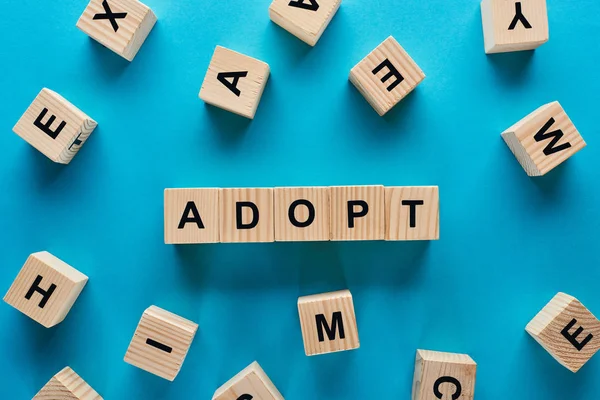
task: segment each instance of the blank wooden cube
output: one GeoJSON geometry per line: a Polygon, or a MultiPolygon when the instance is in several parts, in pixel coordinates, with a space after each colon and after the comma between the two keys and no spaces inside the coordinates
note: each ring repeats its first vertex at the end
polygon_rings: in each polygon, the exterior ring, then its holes
{"type": "Polygon", "coordinates": [[[293,187],[288,188],[275,188],[275,241],[325,241],[329,240],[330,232],[330,220],[329,187],[293,187]]]}
{"type": "Polygon", "coordinates": [[[220,190],[211,188],[191,188],[189,189],[165,189],[164,196],[164,222],[165,244],[215,243],[219,242],[219,196],[220,190]]]}
{"type": "Polygon", "coordinates": [[[127,60],[132,61],[145,41],[158,19],[149,7],[136,0],[91,0],[76,25],[81,30],[94,39],[127,60]]]}
{"type": "Polygon", "coordinates": [[[424,350],[417,350],[412,395],[412,400],[437,400],[442,399],[465,400],[473,400],[474,396],[477,364],[468,355],[462,354],[440,352],[424,350]]]}
{"type": "Polygon", "coordinates": [[[330,187],[331,205],[331,240],[335,241],[366,240],[383,240],[385,235],[385,203],[384,186],[341,186],[341,187],[330,187]]]}
{"type": "Polygon", "coordinates": [[[179,372],[198,328],[197,324],[160,308],[152,306],[145,310],[139,323],[125,356],[124,361],[139,368],[173,382],[179,372]]]}
{"type": "Polygon", "coordinates": [[[269,65],[261,61],[217,45],[210,63],[199,94],[200,98],[207,103],[250,119],[254,118],[259,103],[270,73],[269,65]]]}
{"type": "Polygon", "coordinates": [[[559,103],[554,101],[539,108],[502,133],[503,138],[515,156],[529,176],[540,176],[545,174],[586,146],[585,142],[559,103]]]}
{"type": "Polygon", "coordinates": [[[285,400],[275,386],[257,362],[254,362],[236,375],[217,390],[212,399],[215,400],[285,400]]]}
{"type": "Polygon", "coordinates": [[[356,349],[360,347],[357,325],[354,309],[352,296],[349,290],[340,291],[300,297],[297,301],[306,356],[356,349]]]}
{"type": "Polygon", "coordinates": [[[564,293],[559,293],[526,325],[526,331],[561,364],[573,372],[577,372],[600,348],[600,321],[577,299],[564,293]]]}
{"type": "Polygon", "coordinates": [[[424,73],[408,54],[392,36],[390,36],[351,70],[349,79],[381,117],[385,114],[414,89],[425,77],[424,73]]]}
{"type": "Polygon", "coordinates": [[[70,367],[66,367],[56,374],[33,398],[33,400],[102,400],[103,398],[88,384],[76,373],[70,367]]]}
{"type": "Polygon", "coordinates": [[[86,284],[88,277],[46,251],[42,251],[30,255],[6,294],[4,301],[47,328],[54,326],[63,321],[86,284]]]}
{"type": "Polygon", "coordinates": [[[275,238],[274,229],[274,192],[272,188],[241,188],[239,189],[222,189],[221,193],[220,208],[220,232],[221,242],[274,242],[275,238]]]}
{"type": "Polygon", "coordinates": [[[546,0],[482,0],[481,8],[485,49],[486,54],[494,53],[509,52],[535,49],[549,40],[548,18],[546,4],[546,0]]]}
{"type": "Polygon", "coordinates": [[[413,187],[385,187],[385,217],[386,225],[385,240],[391,241],[404,240],[439,240],[439,191],[437,186],[415,186],[413,187]]]}
{"type": "Polygon", "coordinates": [[[272,21],[311,46],[315,45],[334,16],[341,4],[341,0],[274,0],[269,7],[269,13],[272,21]]]}
{"type": "Polygon", "coordinates": [[[13,131],[35,148],[56,163],[68,164],[85,142],[97,125],[96,121],[92,119],[57,93],[44,87],[14,127],[13,131]]]}

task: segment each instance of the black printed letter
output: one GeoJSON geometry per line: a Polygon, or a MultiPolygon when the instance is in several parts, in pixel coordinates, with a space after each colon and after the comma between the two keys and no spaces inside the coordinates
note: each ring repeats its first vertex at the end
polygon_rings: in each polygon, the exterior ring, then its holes
{"type": "Polygon", "coordinates": [[[394,77],[397,79],[386,88],[390,92],[405,79],[387,58],[380,64],[372,72],[375,76],[379,72],[385,67],[387,67],[389,71],[381,80],[384,83],[391,78],[394,77]]]}
{"type": "Polygon", "coordinates": [[[366,216],[369,210],[368,204],[362,200],[351,201],[348,201],[348,228],[355,228],[354,219],[358,217],[362,217],[366,216]],[[354,208],[355,204],[361,206],[361,211],[356,213],[354,212],[354,208]]]}
{"type": "Polygon", "coordinates": [[[236,221],[237,229],[251,229],[257,226],[259,219],[259,212],[258,208],[255,203],[249,202],[236,202],[236,221]],[[251,209],[253,214],[253,217],[250,223],[244,224],[242,216],[242,211],[243,207],[247,207],[251,209]]]}
{"type": "Polygon", "coordinates": [[[572,145],[568,142],[560,145],[556,147],[554,147],[560,140],[565,134],[560,129],[547,133],[548,129],[553,125],[555,121],[554,118],[550,118],[546,124],[535,134],[534,139],[538,142],[548,139],[552,138],[551,142],[544,148],[543,153],[547,156],[566,149],[570,148],[572,145]]]}
{"type": "Polygon", "coordinates": [[[304,0],[298,0],[294,1],[290,1],[289,6],[300,8],[312,11],[316,11],[319,9],[319,5],[316,0],[309,0],[310,4],[306,4],[305,5],[304,0]]]}
{"type": "Polygon", "coordinates": [[[416,206],[419,205],[423,205],[425,201],[421,200],[403,200],[401,204],[404,206],[408,206],[410,207],[409,214],[409,220],[410,228],[415,228],[416,226],[416,206]]]}
{"type": "Polygon", "coordinates": [[[253,398],[253,396],[248,394],[244,394],[240,396],[236,399],[239,400],[252,400],[253,398]]]}
{"type": "Polygon", "coordinates": [[[172,347],[168,346],[149,338],[147,338],[146,343],[147,344],[165,352],[170,353],[172,352],[172,347]]]}
{"type": "Polygon", "coordinates": [[[105,14],[99,14],[94,15],[93,20],[100,20],[107,19],[110,21],[111,25],[115,32],[118,32],[119,26],[116,21],[116,19],[124,19],[127,15],[127,13],[113,13],[107,1],[108,0],[103,0],[102,5],[105,11],[105,14]]]}
{"type": "Polygon", "coordinates": [[[218,73],[217,79],[238,97],[240,96],[241,92],[237,87],[238,82],[241,77],[247,77],[248,71],[241,72],[226,72],[218,73]],[[226,79],[228,78],[232,78],[231,82],[226,79]]]}
{"type": "Polygon", "coordinates": [[[340,339],[345,339],[345,335],[343,323],[342,315],[343,314],[339,311],[332,313],[332,324],[330,328],[324,315],[320,314],[316,315],[316,321],[318,333],[319,342],[324,342],[324,334],[323,330],[325,330],[327,334],[328,340],[335,340],[336,336],[336,331],[339,327],[339,335],[340,339]]]}
{"type": "Polygon", "coordinates": [[[51,284],[47,291],[43,290],[39,286],[43,278],[38,274],[29,290],[25,295],[25,299],[30,300],[32,296],[36,291],[42,295],[43,297],[39,304],[38,303],[39,308],[44,308],[44,307],[50,298],[57,286],[55,284],[51,284]]]}
{"type": "Polygon", "coordinates": [[[445,377],[441,377],[435,381],[433,389],[434,394],[438,399],[442,399],[443,394],[439,391],[441,384],[445,383],[449,383],[453,384],[456,388],[454,393],[452,396],[452,400],[457,400],[460,396],[462,392],[462,388],[460,382],[455,378],[447,376],[443,376],[445,377]]]}
{"type": "Polygon", "coordinates": [[[583,327],[579,326],[573,334],[570,334],[569,331],[577,322],[576,318],[571,321],[568,325],[564,327],[561,333],[578,351],[581,351],[594,336],[590,333],[583,341],[579,342],[575,339],[583,332],[583,327]]]}
{"type": "Polygon", "coordinates": [[[295,227],[302,228],[307,227],[312,224],[315,218],[315,209],[313,205],[310,201],[303,199],[294,201],[289,208],[288,214],[290,221],[295,227]],[[298,205],[303,205],[307,207],[309,213],[306,222],[299,222],[295,217],[295,210],[298,205]]]}
{"type": "Polygon", "coordinates": [[[514,30],[518,22],[521,21],[523,25],[526,29],[531,29],[532,27],[528,21],[522,13],[522,9],[521,2],[516,2],[515,5],[516,10],[516,14],[509,27],[508,30],[514,30]]]}
{"type": "Polygon", "coordinates": [[[56,139],[60,133],[66,125],[66,122],[62,121],[59,125],[57,129],[54,131],[51,130],[50,127],[57,117],[52,114],[44,126],[41,121],[45,116],[49,110],[47,108],[43,108],[42,112],[39,115],[34,122],[34,126],[35,126],[41,130],[53,139],[56,139]]]}
{"type": "Polygon", "coordinates": [[[187,223],[191,223],[192,222],[196,223],[199,229],[204,229],[205,227],[202,221],[197,208],[193,201],[189,201],[186,206],[177,229],[183,229],[187,223]],[[190,217],[190,211],[193,214],[190,217]]]}

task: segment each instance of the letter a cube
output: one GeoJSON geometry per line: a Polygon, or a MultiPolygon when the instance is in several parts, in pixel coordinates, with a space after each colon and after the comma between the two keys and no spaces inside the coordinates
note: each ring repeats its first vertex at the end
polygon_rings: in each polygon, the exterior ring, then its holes
{"type": "Polygon", "coordinates": [[[51,254],[46,251],[30,254],[21,270],[4,297],[4,301],[47,328],[51,327],[63,321],[86,284],[88,277],[51,254]]]}
{"type": "Polygon", "coordinates": [[[477,365],[469,355],[423,350],[417,350],[412,395],[412,400],[435,400],[442,399],[465,400],[473,400],[474,396],[477,365]]]}
{"type": "Polygon", "coordinates": [[[526,331],[563,366],[575,373],[600,349],[600,322],[579,300],[565,293],[559,293],[526,325],[526,331]]]}
{"type": "Polygon", "coordinates": [[[127,60],[132,61],[136,55],[158,19],[151,9],[137,0],[91,0],[78,21],[76,26],[95,40],[127,60]]]}
{"type": "Polygon", "coordinates": [[[217,46],[211,60],[198,97],[207,103],[250,119],[254,118],[259,103],[270,73],[269,65],[263,62],[220,46],[217,46]]]}
{"type": "Polygon", "coordinates": [[[35,148],[56,163],[68,164],[98,124],[92,119],[57,93],[44,87],[14,127],[13,131],[35,148]]]}
{"type": "Polygon", "coordinates": [[[192,189],[165,189],[164,196],[164,222],[165,244],[216,243],[220,241],[219,211],[220,189],[206,188],[194,188],[192,189]]]}
{"type": "Polygon", "coordinates": [[[73,370],[69,367],[66,367],[58,373],[34,396],[32,400],[102,400],[103,398],[73,370]]]}
{"type": "Polygon", "coordinates": [[[139,323],[125,356],[124,361],[139,368],[173,382],[179,372],[185,359],[198,327],[195,323],[155,306],[152,306],[145,310],[139,323]]]}
{"type": "Polygon", "coordinates": [[[360,347],[357,325],[354,309],[352,296],[349,290],[340,291],[301,297],[298,300],[298,308],[306,356],[356,349],[360,347]]]}
{"type": "Polygon", "coordinates": [[[349,79],[380,116],[384,115],[414,89],[425,77],[424,73],[408,54],[392,36],[390,36],[351,70],[349,79]]]}
{"type": "Polygon", "coordinates": [[[530,176],[542,176],[566,160],[587,145],[576,128],[562,107],[558,102],[553,102],[539,108],[502,133],[502,137],[526,172],[530,176]]]}
{"type": "Polygon", "coordinates": [[[314,46],[317,42],[340,7],[341,0],[274,0],[269,8],[270,19],[275,23],[294,35],[309,45],[314,46]]]}
{"type": "Polygon", "coordinates": [[[485,49],[486,54],[494,53],[509,52],[534,49],[548,41],[549,37],[548,17],[547,13],[546,0],[482,0],[481,9],[485,49]]]}
{"type": "Polygon", "coordinates": [[[213,396],[212,400],[285,400],[275,386],[257,362],[253,363],[240,372],[218,389],[213,396]]]}

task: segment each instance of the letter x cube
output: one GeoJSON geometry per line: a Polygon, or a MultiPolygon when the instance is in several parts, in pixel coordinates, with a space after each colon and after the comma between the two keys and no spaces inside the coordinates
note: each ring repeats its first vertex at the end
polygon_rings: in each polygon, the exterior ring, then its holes
{"type": "Polygon", "coordinates": [[[385,114],[414,89],[425,77],[424,73],[408,54],[392,36],[390,36],[351,70],[349,79],[381,117],[385,114]]]}
{"type": "Polygon", "coordinates": [[[297,301],[306,356],[356,349],[360,347],[357,325],[354,309],[352,296],[349,290],[333,292],[301,297],[297,301]]]}
{"type": "Polygon", "coordinates": [[[565,293],[559,293],[526,325],[526,331],[563,366],[573,372],[577,372],[600,348],[600,322],[579,300],[565,293]]]}
{"type": "Polygon", "coordinates": [[[587,145],[576,128],[562,107],[557,101],[540,107],[502,133],[502,137],[529,176],[542,176],[566,160],[587,145]]]}

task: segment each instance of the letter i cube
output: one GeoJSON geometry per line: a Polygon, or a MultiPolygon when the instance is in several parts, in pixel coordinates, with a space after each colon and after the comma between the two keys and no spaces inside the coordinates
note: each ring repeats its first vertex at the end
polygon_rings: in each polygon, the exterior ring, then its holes
{"type": "Polygon", "coordinates": [[[381,117],[385,114],[413,90],[425,77],[424,73],[408,54],[391,35],[351,70],[349,79],[381,117]]]}
{"type": "Polygon", "coordinates": [[[309,45],[314,46],[317,42],[341,5],[341,0],[274,0],[269,8],[269,12],[271,20],[309,45]]]}
{"type": "Polygon", "coordinates": [[[349,290],[340,291],[300,297],[298,301],[298,308],[306,356],[356,349],[360,347],[357,325],[352,296],[349,290]]]}
{"type": "Polygon", "coordinates": [[[86,284],[88,277],[46,251],[35,253],[30,255],[5,296],[4,301],[44,326],[49,328],[63,321],[86,284]]]}
{"type": "Polygon", "coordinates": [[[257,362],[253,363],[240,372],[223,385],[214,393],[213,400],[285,400],[269,378],[257,362]]]}
{"type": "Polygon", "coordinates": [[[579,300],[565,293],[559,293],[526,325],[526,331],[563,366],[573,372],[577,372],[600,348],[600,322],[579,300]]]}
{"type": "Polygon", "coordinates": [[[98,124],[92,119],[57,93],[44,87],[14,127],[13,131],[35,148],[56,163],[68,164],[79,150],[98,124]]]}

